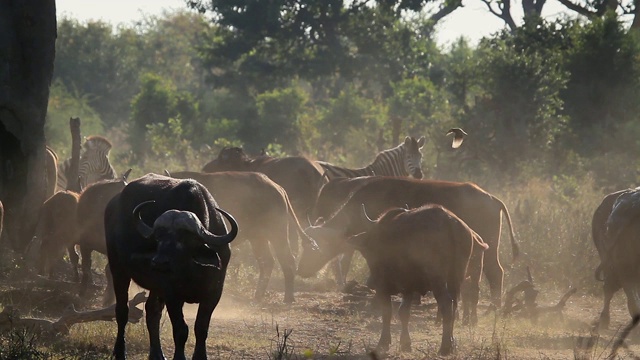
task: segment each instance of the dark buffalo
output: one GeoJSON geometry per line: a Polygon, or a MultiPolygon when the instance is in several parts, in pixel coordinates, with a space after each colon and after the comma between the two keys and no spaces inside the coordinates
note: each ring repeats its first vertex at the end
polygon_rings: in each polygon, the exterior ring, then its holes
{"type": "Polygon", "coordinates": [[[607,255],[607,221],[616,201],[621,194],[631,191],[633,189],[625,189],[606,195],[595,211],[592,220],[592,237],[600,258],[601,262],[596,271],[596,279],[603,281],[603,291],[604,299],[603,308],[600,314],[599,321],[599,326],[603,328],[608,328],[610,321],[610,303],[614,294],[622,287],[615,273],[614,269],[610,266],[604,266],[607,255]]]}
{"type": "MultiPolygon", "coordinates": [[[[602,260],[600,268],[604,273],[605,279],[605,285],[609,284],[610,296],[621,287],[626,294],[629,313],[633,317],[640,316],[640,244],[637,240],[640,233],[640,224],[637,220],[640,216],[640,188],[620,192],[613,204],[612,208],[605,224],[606,228],[599,251],[602,260]]],[[[607,293],[605,288],[605,308],[601,314],[601,320],[608,320],[608,312],[607,293]],[[603,316],[606,309],[607,316],[603,316]]]]}
{"type": "MultiPolygon", "coordinates": [[[[34,238],[34,244],[39,243],[39,253],[37,265],[40,275],[52,275],[51,269],[54,262],[60,260],[66,248],[68,250],[70,258],[75,257],[77,264],[77,255],[74,249],[74,245],[76,233],[76,218],[79,194],[71,191],[59,191],[45,201],[40,210],[34,238]]],[[[79,280],[76,269],[76,281],[79,280]]]]}
{"type": "Polygon", "coordinates": [[[254,172],[223,172],[219,173],[175,172],[170,175],[176,178],[191,178],[203,184],[211,193],[221,206],[231,212],[242,225],[239,235],[239,239],[245,239],[250,242],[254,254],[258,262],[260,273],[255,296],[257,300],[263,299],[274,265],[274,261],[269,244],[275,253],[283,272],[285,284],[285,302],[294,302],[294,281],[296,264],[290,248],[290,243],[297,240],[297,235],[294,239],[289,238],[289,227],[298,231],[302,238],[308,238],[301,227],[286,192],[283,188],[263,174],[254,172]]]}
{"type": "Polygon", "coordinates": [[[402,293],[402,302],[398,312],[402,327],[400,339],[401,351],[411,351],[411,342],[408,329],[408,324],[413,295],[417,293],[423,295],[432,290],[437,302],[439,311],[443,319],[442,341],[439,353],[448,356],[454,349],[453,325],[461,286],[465,278],[468,265],[473,261],[472,267],[482,267],[482,254],[488,247],[477,234],[453,213],[439,205],[426,205],[416,209],[392,208],[381,215],[378,220],[371,222],[367,231],[348,239],[349,243],[362,253],[368,264],[371,275],[370,285],[376,292],[375,298],[381,307],[383,326],[378,348],[387,351],[391,342],[390,326],[391,312],[391,295],[402,293]]]}
{"type": "Polygon", "coordinates": [[[241,148],[234,147],[221,150],[217,158],[206,164],[203,168],[202,172],[239,171],[250,171],[263,173],[285,189],[290,199],[296,213],[300,216],[307,216],[315,203],[318,192],[324,182],[323,171],[318,165],[304,157],[297,156],[278,158],[265,155],[252,158],[246,155],[241,148]]]}
{"type": "MultiPolygon", "coordinates": [[[[318,242],[320,250],[314,251],[304,247],[297,273],[302,276],[311,276],[319,270],[331,259],[341,253],[350,254],[349,249],[345,245],[346,238],[364,231],[366,225],[360,219],[361,204],[365,204],[368,211],[372,214],[378,215],[391,207],[405,207],[414,208],[431,203],[441,205],[453,212],[482,237],[489,246],[489,250],[484,255],[484,268],[470,268],[470,273],[473,278],[483,270],[489,282],[493,304],[496,308],[501,306],[504,271],[500,263],[498,255],[501,229],[501,216],[504,212],[510,231],[511,242],[514,259],[518,256],[519,251],[509,213],[503,202],[474,184],[438,181],[420,180],[405,178],[381,177],[374,181],[370,181],[354,192],[338,212],[323,224],[311,227],[305,231],[318,242]]],[[[472,281],[463,286],[463,302],[464,320],[475,323],[477,319],[476,311],[479,289],[478,284],[472,281]]]]}
{"type": "Polygon", "coordinates": [[[183,303],[199,303],[194,329],[196,338],[193,360],[206,359],[206,341],[211,316],[220,299],[231,252],[229,244],[237,235],[238,225],[231,215],[221,210],[205,186],[191,179],[181,180],[154,174],[148,174],[130,183],[108,203],[105,213],[105,228],[108,259],[113,278],[116,300],[116,317],[118,328],[113,354],[116,359],[125,359],[125,328],[128,318],[128,291],[131,280],[150,291],[145,306],[147,327],[150,339],[149,359],[165,359],[161,347],[159,329],[162,311],[165,304],[172,324],[175,347],[173,359],[185,359],[184,351],[189,329],[183,318],[183,303]],[[229,233],[220,214],[227,218],[231,225],[229,233]]]}

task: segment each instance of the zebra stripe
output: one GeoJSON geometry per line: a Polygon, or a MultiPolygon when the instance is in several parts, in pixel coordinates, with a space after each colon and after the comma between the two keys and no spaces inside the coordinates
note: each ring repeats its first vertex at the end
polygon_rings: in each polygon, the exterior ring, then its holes
{"type": "Polygon", "coordinates": [[[425,140],[424,136],[417,140],[412,137],[406,137],[403,143],[394,148],[385,150],[378,153],[374,161],[366,167],[361,168],[351,169],[334,165],[327,162],[319,161],[317,163],[325,169],[325,176],[330,180],[336,178],[343,177],[350,178],[362,176],[411,176],[415,178],[422,178],[423,175],[421,167],[422,154],[419,150],[423,147],[425,140]]]}
{"type": "MultiPolygon", "coordinates": [[[[116,179],[117,173],[110,163],[108,156],[112,146],[108,140],[100,136],[91,136],[86,139],[81,152],[78,169],[78,176],[80,184],[80,188],[83,189],[90,184],[103,180],[116,179]]],[[[59,164],[57,182],[57,191],[66,190],[68,185],[68,179],[71,162],[70,158],[59,164]]]]}

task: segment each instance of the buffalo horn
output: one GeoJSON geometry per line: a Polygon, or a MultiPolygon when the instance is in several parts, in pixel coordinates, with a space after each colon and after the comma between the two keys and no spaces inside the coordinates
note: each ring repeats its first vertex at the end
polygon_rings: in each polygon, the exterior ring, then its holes
{"type": "Polygon", "coordinates": [[[228,234],[224,235],[216,235],[207,230],[201,223],[199,227],[198,234],[205,242],[208,246],[218,246],[225,245],[229,243],[234,240],[237,235],[238,231],[238,226],[237,222],[232,215],[221,209],[217,208],[215,209],[222,214],[228,220],[231,225],[231,229],[228,234]]]}
{"type": "Polygon", "coordinates": [[[363,216],[367,221],[371,223],[375,223],[375,221],[370,218],[367,213],[366,210],[364,203],[362,205],[363,216]]]}
{"type": "Polygon", "coordinates": [[[134,220],[136,223],[136,228],[139,233],[145,238],[150,238],[153,233],[153,228],[150,227],[141,219],[140,212],[143,206],[156,202],[152,200],[150,201],[146,201],[139,204],[134,208],[133,213],[134,220]]]}
{"type": "Polygon", "coordinates": [[[126,186],[128,183],[128,177],[130,174],[132,170],[130,167],[122,176],[122,180],[126,186]]]}

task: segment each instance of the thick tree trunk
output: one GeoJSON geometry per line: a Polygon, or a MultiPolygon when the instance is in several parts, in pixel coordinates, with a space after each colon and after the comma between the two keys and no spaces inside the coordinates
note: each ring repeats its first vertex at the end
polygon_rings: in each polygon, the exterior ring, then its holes
{"type": "Polygon", "coordinates": [[[81,144],[80,118],[70,118],[70,130],[72,143],[71,154],[71,162],[68,171],[65,175],[67,179],[67,190],[73,191],[79,193],[82,191],[79,177],[79,164],[81,144]]]}
{"type": "Polygon", "coordinates": [[[44,125],[55,53],[56,25],[55,0],[1,0],[0,5],[0,199],[5,205],[5,237],[16,251],[24,249],[32,235],[39,209],[44,200],[46,190],[44,125]]]}

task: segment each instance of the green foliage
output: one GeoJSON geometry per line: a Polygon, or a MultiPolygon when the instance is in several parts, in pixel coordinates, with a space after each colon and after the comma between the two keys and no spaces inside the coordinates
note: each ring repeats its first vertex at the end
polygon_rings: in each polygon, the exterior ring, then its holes
{"type": "Polygon", "coordinates": [[[249,121],[242,125],[251,130],[252,136],[246,139],[249,143],[256,144],[263,147],[272,142],[281,144],[286,152],[293,153],[297,151],[298,146],[299,128],[298,130],[299,119],[306,103],[307,97],[302,89],[295,87],[287,87],[289,88],[277,89],[260,94],[256,97],[257,119],[256,123],[249,121]]]}
{"type": "Polygon", "coordinates": [[[371,133],[376,134],[379,126],[378,117],[380,113],[376,113],[376,107],[373,101],[358,94],[353,87],[350,87],[341,92],[337,98],[329,100],[328,104],[324,108],[318,124],[322,138],[336,148],[344,147],[347,143],[352,141],[347,136],[351,129],[360,129],[365,128],[371,133]]]}
{"type": "Polygon", "coordinates": [[[424,2],[384,1],[368,4],[362,1],[345,2],[330,2],[314,0],[306,0],[299,3],[281,1],[271,2],[257,1],[213,0],[189,2],[192,7],[216,14],[214,20],[218,28],[211,32],[211,41],[204,53],[206,63],[217,70],[212,75],[216,85],[256,90],[262,92],[271,88],[284,86],[286,81],[297,76],[307,79],[317,79],[338,74],[348,81],[359,79],[365,84],[372,82],[384,93],[390,81],[397,81],[405,74],[423,69],[428,65],[428,57],[434,51],[425,51],[424,40],[432,44],[430,50],[436,50],[431,41],[431,27],[425,23],[403,21],[403,15],[419,11],[424,6],[424,2]]]}
{"type": "Polygon", "coordinates": [[[640,46],[634,33],[629,33],[623,28],[623,24],[611,14],[603,19],[595,19],[591,23],[572,27],[572,46],[566,55],[567,67],[570,76],[567,86],[562,95],[565,100],[565,114],[570,117],[573,129],[577,135],[571,145],[583,155],[593,155],[616,148],[623,151],[631,150],[628,146],[634,147],[633,142],[621,142],[619,138],[612,141],[606,134],[621,126],[624,127],[627,122],[637,122],[637,115],[640,110],[638,99],[640,92],[640,46]]]}
{"type": "MultiPolygon", "coordinates": [[[[532,40],[533,46],[523,49],[522,45],[534,32],[524,29],[512,35],[484,42],[480,45],[482,84],[486,92],[483,101],[476,105],[468,118],[469,130],[484,138],[481,151],[485,160],[495,164],[500,170],[513,169],[511,165],[547,156],[560,135],[567,131],[567,119],[560,114],[563,104],[560,94],[566,83],[568,75],[562,68],[561,58],[550,49],[536,46],[536,37],[532,40]]],[[[538,26],[550,26],[555,29],[554,25],[542,24],[538,26]]]]}
{"type": "Polygon", "coordinates": [[[190,135],[184,128],[185,124],[191,126],[191,134],[199,129],[194,128],[197,111],[197,107],[191,96],[185,93],[178,92],[172,83],[155,74],[145,74],[142,78],[142,83],[140,91],[132,100],[132,120],[129,141],[136,157],[143,158],[148,148],[147,130],[154,129],[161,133],[165,132],[165,128],[173,132],[178,131],[181,133],[175,135],[182,139],[183,134],[190,135]],[[174,118],[174,126],[168,123],[174,118]],[[181,120],[176,120],[178,116],[181,120]]]}
{"type": "Polygon", "coordinates": [[[127,119],[129,110],[128,104],[137,86],[137,77],[136,73],[139,69],[137,61],[137,51],[139,43],[139,39],[133,32],[124,30],[116,35],[111,25],[100,21],[92,21],[85,23],[63,17],[58,23],[58,28],[56,44],[56,54],[54,68],[54,79],[58,79],[69,89],[87,97],[88,104],[98,112],[108,125],[112,125],[127,119]]]}
{"type": "Polygon", "coordinates": [[[478,57],[475,52],[464,38],[460,38],[457,42],[455,42],[448,53],[444,55],[443,63],[442,67],[446,70],[446,81],[444,85],[451,96],[451,101],[456,108],[467,111],[475,96],[480,95],[481,87],[479,83],[480,77],[480,69],[478,65],[478,57]]]}
{"type": "Polygon", "coordinates": [[[65,159],[70,156],[71,148],[71,136],[69,126],[69,121],[70,117],[79,117],[81,120],[81,125],[82,135],[86,136],[95,135],[104,135],[104,130],[103,125],[99,116],[90,106],[86,97],[70,93],[60,81],[55,81],[50,88],[50,92],[47,115],[45,126],[45,135],[47,140],[47,144],[55,150],[61,160],[65,159]]]}

